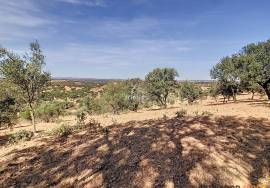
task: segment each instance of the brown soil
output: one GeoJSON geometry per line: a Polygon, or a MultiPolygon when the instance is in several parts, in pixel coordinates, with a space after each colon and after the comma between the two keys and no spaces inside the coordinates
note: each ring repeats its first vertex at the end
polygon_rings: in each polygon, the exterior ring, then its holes
{"type": "Polygon", "coordinates": [[[217,104],[207,101],[192,106],[184,105],[165,110],[144,110],[137,113],[131,113],[115,116],[103,117],[108,119],[115,118],[118,123],[114,125],[102,124],[110,129],[107,133],[92,128],[64,139],[45,137],[39,138],[13,146],[0,146],[0,187],[47,187],[51,186],[62,187],[201,187],[208,186],[212,187],[237,185],[242,186],[262,184],[266,185],[269,179],[270,161],[270,128],[268,103],[262,100],[252,101],[243,98],[239,103],[217,104]],[[185,107],[190,115],[183,118],[173,118],[175,111],[185,107]],[[195,115],[194,112],[199,109],[200,113],[206,109],[214,115],[207,116],[195,115]],[[165,113],[168,118],[161,118],[165,113]]]}

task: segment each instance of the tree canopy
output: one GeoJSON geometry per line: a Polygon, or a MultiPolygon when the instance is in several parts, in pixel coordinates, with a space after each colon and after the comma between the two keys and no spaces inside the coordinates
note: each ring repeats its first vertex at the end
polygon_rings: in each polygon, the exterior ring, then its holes
{"type": "Polygon", "coordinates": [[[32,122],[34,128],[34,132],[36,132],[35,124],[34,109],[34,105],[37,100],[40,93],[44,87],[50,79],[50,74],[42,70],[45,64],[45,58],[41,50],[39,43],[37,41],[30,44],[30,53],[25,53],[25,55],[21,56],[10,51],[6,49],[0,49],[0,75],[2,75],[6,81],[11,83],[17,86],[21,90],[23,94],[23,98],[28,105],[31,110],[32,122]]]}
{"type": "Polygon", "coordinates": [[[178,75],[178,73],[175,69],[171,68],[156,68],[151,72],[146,75],[145,79],[145,83],[146,91],[150,96],[152,98],[157,101],[159,105],[165,107],[166,109],[167,105],[167,99],[170,93],[174,92],[176,84],[176,80],[175,80],[178,75]]]}

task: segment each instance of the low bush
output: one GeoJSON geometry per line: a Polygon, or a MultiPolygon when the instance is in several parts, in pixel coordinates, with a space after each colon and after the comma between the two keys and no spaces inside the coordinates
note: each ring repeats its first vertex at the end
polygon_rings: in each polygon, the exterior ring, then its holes
{"type": "Polygon", "coordinates": [[[17,113],[18,109],[15,102],[15,99],[8,97],[0,101],[0,128],[3,124],[4,125],[8,127],[12,128],[13,125],[17,118],[17,113]]]}
{"type": "MultiPolygon", "coordinates": [[[[93,98],[92,96],[88,96],[86,97],[82,100],[80,102],[80,107],[85,110],[88,114],[101,114],[107,112],[106,109],[106,104],[103,104],[106,102],[102,99],[104,98],[93,98]]],[[[107,109],[108,111],[108,108],[107,109]]]]}
{"type": "Polygon", "coordinates": [[[77,123],[80,124],[84,124],[87,117],[85,112],[81,110],[79,111],[78,111],[76,115],[77,119],[77,123]]]}
{"type": "Polygon", "coordinates": [[[73,131],[78,131],[90,128],[92,128],[96,129],[101,127],[100,123],[94,119],[90,119],[88,123],[78,123],[73,127],[73,131]]]}
{"type": "Polygon", "coordinates": [[[30,131],[25,130],[21,130],[13,134],[9,137],[9,139],[8,143],[12,144],[16,143],[20,141],[26,141],[31,140],[32,136],[33,138],[33,133],[30,131]]]}
{"type": "Polygon", "coordinates": [[[72,133],[72,128],[70,126],[64,125],[62,125],[58,127],[53,129],[50,133],[50,135],[60,137],[66,137],[72,133]]]}
{"type": "Polygon", "coordinates": [[[69,103],[65,102],[51,102],[49,103],[43,103],[39,105],[35,112],[37,117],[46,122],[50,122],[55,120],[56,119],[61,115],[64,115],[66,110],[68,107],[69,103]]]}
{"type": "Polygon", "coordinates": [[[203,93],[201,88],[194,85],[194,84],[187,82],[185,82],[181,84],[180,91],[180,95],[181,99],[185,99],[187,100],[189,104],[191,104],[195,101],[199,99],[203,96],[203,93]]]}

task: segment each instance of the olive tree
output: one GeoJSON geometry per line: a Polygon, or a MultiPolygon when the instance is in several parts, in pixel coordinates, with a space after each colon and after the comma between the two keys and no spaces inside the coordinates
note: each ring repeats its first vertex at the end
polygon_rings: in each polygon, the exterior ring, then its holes
{"type": "Polygon", "coordinates": [[[247,80],[260,85],[263,89],[268,97],[269,101],[270,99],[270,40],[265,41],[267,42],[262,42],[255,44],[250,44],[244,47],[240,55],[242,58],[242,63],[243,65],[241,70],[242,72],[243,77],[247,80]]]}
{"type": "Polygon", "coordinates": [[[145,87],[146,91],[150,97],[152,99],[158,103],[161,106],[165,108],[167,107],[167,101],[169,94],[175,91],[176,83],[176,78],[178,74],[176,70],[172,68],[156,68],[151,72],[146,75],[145,80],[145,87]]]}
{"type": "Polygon", "coordinates": [[[210,74],[212,78],[217,80],[220,87],[221,91],[224,95],[222,96],[228,96],[228,97],[232,96],[234,101],[236,101],[236,96],[240,86],[240,70],[241,64],[237,56],[234,56],[230,57],[226,57],[224,58],[217,64],[211,69],[210,74]]]}
{"type": "Polygon", "coordinates": [[[20,56],[8,50],[2,48],[0,51],[0,74],[4,77],[5,81],[12,83],[18,87],[23,93],[23,98],[28,105],[30,109],[31,116],[34,134],[36,132],[35,117],[34,107],[37,100],[41,92],[45,85],[49,82],[50,78],[50,74],[42,70],[45,64],[45,57],[42,53],[39,43],[37,41],[30,44],[30,53],[26,53],[24,56],[20,56]]]}

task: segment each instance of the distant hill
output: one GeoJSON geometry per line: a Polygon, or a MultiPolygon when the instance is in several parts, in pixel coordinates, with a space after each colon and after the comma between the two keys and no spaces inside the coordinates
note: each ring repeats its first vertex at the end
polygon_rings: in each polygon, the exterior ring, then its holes
{"type": "Polygon", "coordinates": [[[102,82],[115,81],[119,81],[124,79],[106,79],[90,78],[82,78],[66,77],[53,77],[52,80],[59,80],[74,81],[82,81],[97,82],[102,82]]]}

